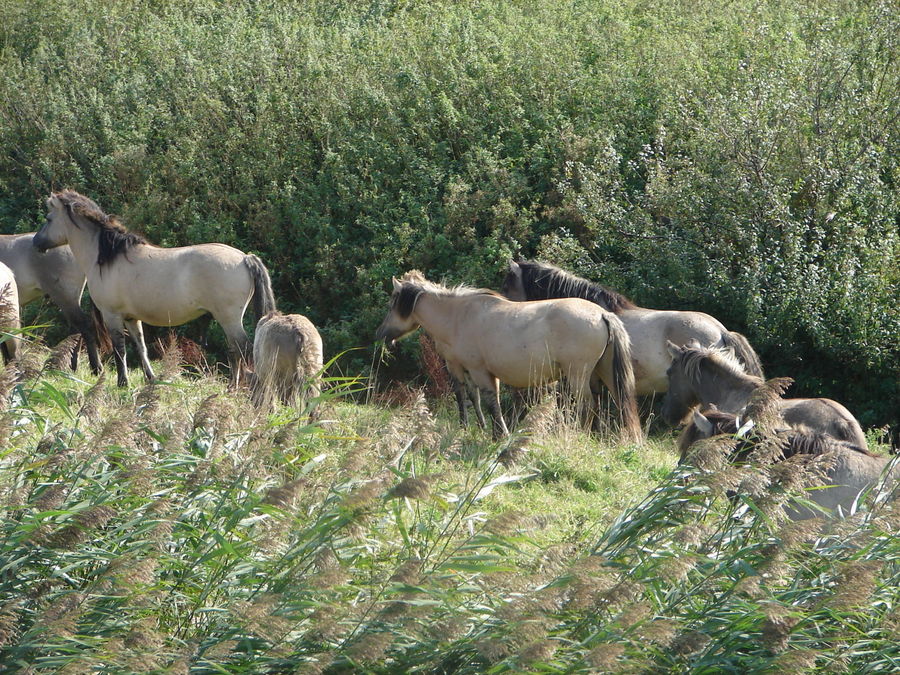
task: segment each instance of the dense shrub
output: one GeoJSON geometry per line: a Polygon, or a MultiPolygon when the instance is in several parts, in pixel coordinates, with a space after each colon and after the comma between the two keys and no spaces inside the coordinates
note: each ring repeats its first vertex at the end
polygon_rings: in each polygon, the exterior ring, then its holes
{"type": "Polygon", "coordinates": [[[256,252],[267,260],[283,307],[307,313],[321,326],[330,351],[368,344],[384,310],[389,277],[416,266],[435,276],[496,287],[510,254],[543,255],[629,293],[648,306],[704,309],[749,335],[773,373],[797,377],[796,394],[829,395],[849,403],[866,425],[897,424],[900,406],[898,190],[898,13],[892,2],[729,3],[553,2],[212,2],[102,2],[98,0],[0,0],[0,217],[4,231],[35,229],[42,216],[42,200],[50,189],[72,187],[90,195],[161,245],[219,240],[256,252]]]}

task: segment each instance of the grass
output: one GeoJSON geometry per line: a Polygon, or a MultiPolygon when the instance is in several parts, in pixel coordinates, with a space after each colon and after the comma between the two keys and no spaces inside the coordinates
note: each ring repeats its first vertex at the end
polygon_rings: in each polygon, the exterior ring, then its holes
{"type": "Polygon", "coordinates": [[[47,673],[528,672],[760,672],[847,667],[853,672],[890,672],[900,661],[896,640],[900,552],[898,507],[882,503],[836,525],[817,520],[802,526],[780,523],[775,493],[759,492],[754,503],[717,498],[734,472],[676,469],[673,439],[662,434],[639,448],[591,438],[563,424],[547,401],[535,407],[522,424],[525,433],[494,443],[480,429],[460,430],[446,405],[413,393],[403,405],[357,404],[339,395],[354,383],[336,382],[319,403],[315,424],[285,408],[259,416],[243,392],[229,393],[221,379],[181,373],[175,351],[164,355],[158,383],[122,390],[80,371],[74,375],[45,367],[63,360],[32,343],[22,364],[26,378],[17,384],[8,369],[0,379],[8,403],[1,428],[6,440],[0,463],[0,661],[9,672],[47,673]]]}

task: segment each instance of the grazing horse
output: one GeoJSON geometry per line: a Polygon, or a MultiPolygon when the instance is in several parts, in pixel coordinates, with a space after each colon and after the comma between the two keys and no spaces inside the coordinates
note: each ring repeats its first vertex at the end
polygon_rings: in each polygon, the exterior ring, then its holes
{"type": "MultiPolygon", "coordinates": [[[[15,276],[20,308],[46,295],[58,306],[67,320],[81,335],[87,349],[91,370],[97,376],[102,370],[96,335],[90,319],[81,309],[81,298],[86,281],[84,273],[80,270],[69,247],[61,246],[41,255],[32,243],[35,232],[11,235],[0,235],[0,261],[12,269],[15,276]]],[[[77,369],[78,349],[72,353],[72,369],[77,369]]]]}
{"type": "Polygon", "coordinates": [[[601,381],[610,389],[619,408],[622,434],[625,439],[637,442],[643,438],[636,408],[628,335],[615,315],[581,299],[568,299],[521,303],[511,302],[494,292],[463,287],[448,288],[408,274],[403,282],[394,279],[390,308],[375,336],[391,345],[420,326],[434,339],[437,350],[446,361],[449,370],[458,382],[472,381],[485,396],[493,418],[494,437],[509,433],[500,409],[499,381],[517,388],[538,386],[565,377],[578,397],[581,418],[594,421],[598,413],[596,397],[601,381]]]}
{"type": "Polygon", "coordinates": [[[158,326],[177,326],[208,313],[221,324],[228,340],[232,387],[240,384],[241,370],[249,357],[250,344],[242,324],[243,315],[251,297],[258,317],[273,310],[275,305],[268,272],[259,258],[223,244],[213,243],[174,248],[161,248],[148,243],[143,237],[127,231],[115,217],[105,214],[94,201],[72,190],[51,194],[47,201],[47,221],[33,239],[38,250],[43,251],[68,243],[79,267],[85,275],[92,300],[102,316],[112,338],[119,386],[128,386],[124,336],[126,327],[135,344],[148,381],[154,378],[143,337],[142,322],[158,326]]]}
{"type": "MultiPolygon", "coordinates": [[[[853,443],[836,439],[828,435],[808,430],[790,429],[777,432],[783,444],[781,455],[774,460],[779,461],[799,455],[825,456],[827,469],[824,482],[827,487],[810,490],[807,495],[811,501],[834,515],[851,512],[860,495],[883,481],[884,490],[893,490],[900,476],[900,464],[895,462],[890,471],[886,470],[891,461],[890,457],[875,455],[866,449],[853,443]]],[[[733,414],[715,410],[708,410],[703,413],[695,410],[692,422],[686,426],[678,441],[680,453],[679,464],[689,463],[692,445],[700,440],[723,434],[736,436],[743,421],[733,414]]],[[[747,461],[755,447],[753,441],[745,438],[736,438],[732,456],[735,461],[747,461]]],[[[787,509],[788,514],[794,521],[819,515],[806,507],[796,506],[787,509]]]]}
{"type": "Polygon", "coordinates": [[[18,358],[19,342],[17,332],[20,327],[19,308],[20,307],[16,282],[12,270],[0,261],[0,333],[4,339],[0,345],[4,360],[8,362],[18,358]]]}
{"type": "MultiPolygon", "coordinates": [[[[763,379],[746,373],[730,351],[696,346],[678,346],[670,342],[667,346],[672,361],[668,370],[669,386],[662,405],[661,414],[668,423],[675,425],[683,421],[697,404],[705,409],[713,406],[726,413],[739,414],[750,400],[752,394],[764,384],[763,379]]],[[[788,425],[794,427],[803,426],[864,448],[868,446],[859,421],[841,404],[826,398],[778,399],[779,412],[788,425]]]]}
{"type": "Polygon", "coordinates": [[[319,379],[323,366],[323,344],[319,333],[313,324],[304,316],[297,314],[285,315],[275,311],[267,314],[259,320],[256,329],[253,348],[255,375],[253,383],[253,402],[259,407],[270,407],[276,393],[284,405],[291,405],[299,397],[301,405],[305,404],[307,388],[311,397],[319,396],[320,390],[319,379]]]}
{"type": "Polygon", "coordinates": [[[555,266],[538,261],[518,262],[512,261],[500,291],[509,299],[519,301],[571,297],[586,299],[617,315],[624,325],[630,339],[637,395],[646,395],[667,390],[666,370],[670,361],[666,346],[668,340],[680,345],[694,338],[701,344],[732,348],[750,371],[762,378],[762,368],[759,358],[743,335],[729,331],[715,318],[702,312],[657,310],[639,307],[619,293],[569,273],[555,266]]]}

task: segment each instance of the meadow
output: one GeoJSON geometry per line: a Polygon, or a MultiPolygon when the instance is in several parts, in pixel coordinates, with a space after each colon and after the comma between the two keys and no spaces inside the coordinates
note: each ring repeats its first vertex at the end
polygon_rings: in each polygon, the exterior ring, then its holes
{"type": "Polygon", "coordinates": [[[898,594],[900,575],[900,509],[879,497],[846,519],[782,522],[779,505],[803,486],[803,478],[772,466],[730,469],[721,451],[708,447],[702,469],[678,467],[672,434],[655,434],[645,445],[626,447],[579,432],[550,396],[533,407],[514,436],[496,443],[481,429],[460,430],[450,398],[427,398],[422,390],[401,386],[386,399],[351,400],[372,383],[356,378],[332,378],[311,422],[297,410],[280,408],[268,415],[254,412],[245,392],[227,392],[224,378],[182,367],[176,345],[165,350],[157,381],[127,391],[81,371],[58,370],[68,362],[71,340],[51,351],[32,341],[20,365],[24,381],[10,367],[3,371],[0,562],[0,660],[6,673],[370,673],[819,672],[889,673],[900,665],[898,594]],[[723,498],[727,489],[738,489],[740,500],[723,498]]]}
{"type": "MultiPolygon", "coordinates": [[[[432,279],[497,288],[512,256],[539,257],[617,289],[647,307],[705,310],[750,339],[770,376],[794,376],[793,396],[827,396],[847,404],[868,431],[871,446],[887,452],[900,432],[900,133],[900,13],[892,0],[775,1],[351,0],[0,0],[0,231],[38,230],[50,191],[75,188],[161,246],[221,241],[259,255],[270,271],[280,309],[309,315],[324,337],[330,386],[309,411],[282,408],[261,414],[184,340],[161,348],[153,384],[134,371],[129,390],[80,370],[66,370],[73,342],[48,304],[27,310],[25,356],[0,374],[0,672],[21,673],[721,673],[895,673],[900,667],[900,507],[874,492],[845,519],[785,522],[779,507],[814,480],[815,464],[793,473],[776,464],[732,468],[721,440],[702,445],[694,467],[678,466],[674,432],[653,419],[643,445],[620,445],[613,434],[584,435],[550,397],[537,403],[511,437],[495,442],[480,428],[463,429],[429,352],[411,339],[389,358],[372,341],[387,308],[390,279],[416,267],[432,279]]],[[[206,360],[223,360],[224,339],[214,324],[206,360]]]]}

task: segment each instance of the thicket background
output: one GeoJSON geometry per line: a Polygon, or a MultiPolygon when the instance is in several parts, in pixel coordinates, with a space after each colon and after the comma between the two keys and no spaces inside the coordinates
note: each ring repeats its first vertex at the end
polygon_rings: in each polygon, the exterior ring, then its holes
{"type": "MultiPolygon", "coordinates": [[[[158,244],[169,246],[217,240],[260,254],[270,268],[281,308],[305,313],[322,328],[329,353],[369,343],[385,309],[390,276],[417,266],[429,276],[497,288],[510,255],[540,256],[625,292],[649,307],[704,309],[750,337],[771,374],[790,374],[798,380],[791,394],[832,396],[848,404],[865,425],[900,424],[900,214],[898,124],[900,15],[896,3],[823,0],[795,3],[697,0],[653,4],[634,0],[503,2],[374,1],[370,2],[0,0],[0,228],[5,232],[35,230],[43,219],[43,201],[50,190],[71,187],[89,195],[158,244]]],[[[370,357],[360,352],[353,366],[362,371],[370,357]]]]}

